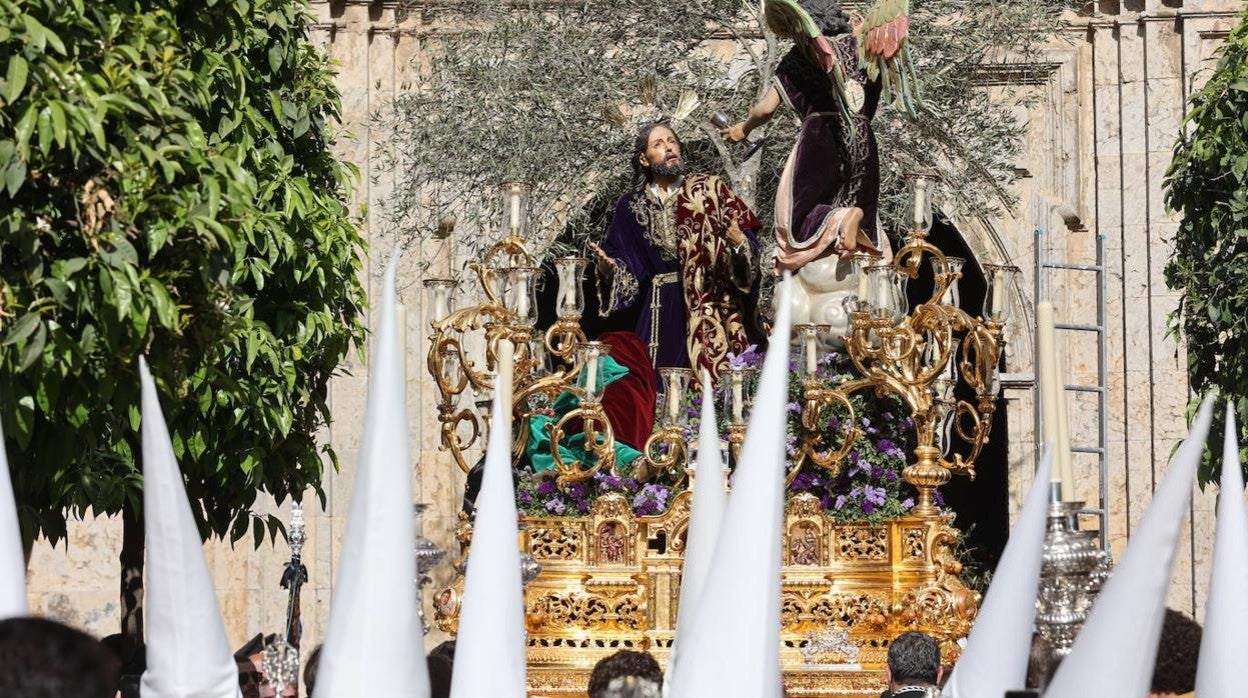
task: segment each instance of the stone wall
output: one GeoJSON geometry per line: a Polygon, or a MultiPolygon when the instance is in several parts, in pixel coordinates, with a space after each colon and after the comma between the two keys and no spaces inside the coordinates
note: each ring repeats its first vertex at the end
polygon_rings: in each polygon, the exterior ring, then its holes
{"type": "MultiPolygon", "coordinates": [[[[980,467],[1009,467],[1015,503],[1028,483],[1033,465],[1032,372],[1033,273],[1038,249],[1051,261],[1095,263],[1098,236],[1106,268],[1109,434],[1109,536],[1118,554],[1145,510],[1177,439],[1185,432],[1183,407],[1188,398],[1181,349],[1165,336],[1165,320],[1177,301],[1161,280],[1175,219],[1164,208],[1160,186],[1187,97],[1200,83],[1214,50],[1237,20],[1241,0],[1104,0],[1085,16],[1073,16],[1040,65],[989,72],[984,88],[1001,94],[1017,89],[1040,97],[1034,104],[1017,110],[1030,131],[1027,153],[1019,163],[1021,206],[1014,214],[989,221],[954,220],[981,262],[1009,262],[1025,271],[1014,298],[1018,312],[1007,355],[1010,462],[980,467]]],[[[378,218],[393,176],[378,165],[377,134],[369,119],[410,78],[427,38],[438,31],[432,11],[397,19],[397,2],[314,1],[315,39],[338,62],[346,124],[341,149],[364,173],[355,201],[368,209],[364,224],[371,251],[365,271],[371,292],[379,290],[381,267],[393,247],[378,218]]],[[[38,544],[30,565],[31,608],[105,636],[118,628],[116,559],[120,548],[120,522],[97,519],[71,524],[69,542],[56,548],[38,544]]],[[[303,597],[307,643],[319,643],[324,630],[362,427],[367,367],[354,355],[332,386],[333,424],[324,434],[341,456],[341,472],[327,477],[325,510],[309,501],[309,541],[304,559],[312,577],[303,597]]],[[[434,505],[423,524],[424,534],[448,549],[464,476],[438,450],[432,390],[424,375],[425,336],[417,256],[434,261],[430,274],[446,269],[446,249],[409,251],[401,294],[407,307],[408,393],[416,497],[434,505]]],[[[206,545],[231,639],[238,646],[257,631],[276,632],[284,620],[285,594],[277,585],[288,551],[284,545],[253,550],[246,541],[236,548],[218,542],[206,545]]],[[[1170,600],[1173,607],[1201,614],[1213,532],[1213,494],[1197,492],[1191,511],[1192,528],[1179,553],[1170,600]]],[[[1059,321],[1095,322],[1096,292],[1087,273],[1052,277],[1051,291],[1059,306],[1059,321]]],[[[1062,343],[1071,382],[1096,383],[1095,345],[1073,338],[1062,343]]],[[[1079,494],[1094,504],[1100,497],[1094,460],[1081,456],[1076,462],[1079,494]]],[[[1087,400],[1072,400],[1071,422],[1079,445],[1095,442],[1087,400]]]]}

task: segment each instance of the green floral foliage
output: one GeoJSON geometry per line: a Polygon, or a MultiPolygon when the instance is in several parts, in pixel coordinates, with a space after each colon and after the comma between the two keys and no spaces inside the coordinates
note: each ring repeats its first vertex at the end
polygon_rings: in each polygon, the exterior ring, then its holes
{"type": "MultiPolygon", "coordinates": [[[[1173,256],[1165,268],[1166,285],[1182,293],[1178,310],[1170,317],[1171,332],[1185,338],[1189,378],[1195,399],[1213,389],[1230,399],[1240,417],[1240,442],[1247,445],[1248,403],[1248,22],[1241,22],[1228,38],[1217,67],[1207,84],[1192,97],[1185,132],[1180,135],[1166,181],[1168,206],[1183,216],[1174,240],[1173,256]]],[[[1199,472],[1202,485],[1220,477],[1220,447],[1217,457],[1207,451],[1199,472]]],[[[1223,412],[1215,411],[1213,434],[1223,434],[1223,412]]],[[[1248,463],[1242,450],[1240,460],[1248,463]]]]}
{"type": "MultiPolygon", "coordinates": [[[[239,539],[251,528],[258,545],[267,524],[248,511],[261,490],[282,498],[321,488],[322,461],[315,433],[327,423],[327,382],[355,340],[361,339],[364,292],[357,279],[362,242],[348,213],[348,189],[357,173],[331,153],[332,129],[339,117],[339,98],[327,61],[308,40],[303,0],[0,0],[0,407],[24,535],[64,536],[65,516],[140,507],[138,356],[148,356],[195,512],[207,533],[239,539]]],[[[267,532],[275,536],[281,525],[270,517],[267,532]]]]}

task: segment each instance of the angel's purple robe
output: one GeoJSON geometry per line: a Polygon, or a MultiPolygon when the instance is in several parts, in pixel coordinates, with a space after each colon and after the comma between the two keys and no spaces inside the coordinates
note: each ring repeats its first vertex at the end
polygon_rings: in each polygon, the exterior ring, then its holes
{"type": "Polygon", "coordinates": [[[854,67],[846,71],[850,90],[861,93],[862,104],[847,116],[838,104],[832,81],[826,73],[794,47],[786,54],[777,68],[775,79],[785,103],[793,109],[801,120],[800,132],[783,173],[776,200],[776,230],[781,268],[796,268],[798,263],[787,263],[790,259],[808,261],[800,251],[814,245],[818,251],[826,247],[845,210],[850,207],[861,208],[864,214],[859,228],[874,244],[880,242],[876,228],[880,172],[877,146],[871,124],[880,100],[881,88],[879,81],[870,81],[857,64],[857,43],[853,34],[847,33],[833,39],[830,44],[841,65],[854,67]]]}

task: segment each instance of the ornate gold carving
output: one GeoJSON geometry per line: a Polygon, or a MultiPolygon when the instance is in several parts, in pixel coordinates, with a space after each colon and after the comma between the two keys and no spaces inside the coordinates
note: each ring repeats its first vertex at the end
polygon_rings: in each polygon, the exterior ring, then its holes
{"type": "MultiPolygon", "coordinates": [[[[815,498],[803,494],[788,501],[784,531],[781,608],[783,665],[790,695],[821,696],[867,695],[857,687],[881,685],[878,670],[885,664],[888,641],[905,630],[915,629],[933,634],[946,652],[956,652],[956,641],[968,633],[981,599],[959,581],[960,568],[952,552],[959,533],[945,517],[910,516],[873,525],[839,524],[818,510],[815,498]],[[847,628],[852,643],[859,648],[860,670],[811,671],[801,653],[808,636],[831,627],[847,628]],[[812,564],[807,542],[809,534],[816,536],[817,550],[812,564]]],[[[528,518],[523,544],[544,554],[542,574],[525,589],[531,691],[536,695],[582,697],[589,670],[601,658],[623,648],[648,649],[663,663],[668,659],[677,617],[683,545],[678,540],[687,525],[690,491],[679,493],[667,513],[653,517],[634,517],[626,499],[618,494],[599,497],[590,515],[582,518],[528,518]]],[[[453,633],[457,626],[462,579],[457,577],[453,584],[433,596],[437,627],[453,633]]],[[[467,545],[472,530],[465,519],[458,530],[458,538],[467,545]]]]}
{"type": "Polygon", "coordinates": [[[888,559],[888,537],[886,528],[873,526],[849,525],[836,527],[835,547],[837,558],[841,560],[859,560],[884,561],[888,559]]]}
{"type": "Polygon", "coordinates": [[[581,558],[584,544],[582,530],[577,526],[561,525],[557,526],[529,526],[526,530],[528,541],[528,552],[540,562],[552,560],[576,560],[581,558]]]}
{"type": "Polygon", "coordinates": [[[926,536],[926,528],[911,528],[904,530],[904,544],[905,557],[910,560],[919,559],[924,559],[926,548],[925,542],[926,536]]]}

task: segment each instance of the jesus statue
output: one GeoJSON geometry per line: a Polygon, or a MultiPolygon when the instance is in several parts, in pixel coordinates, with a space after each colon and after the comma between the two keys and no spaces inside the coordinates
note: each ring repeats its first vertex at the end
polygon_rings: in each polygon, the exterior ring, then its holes
{"type": "Polygon", "coordinates": [[[637,136],[631,161],[636,177],[636,187],[619,198],[604,245],[592,246],[597,255],[600,312],[605,317],[643,301],[635,332],[648,342],[652,361],[656,367],[689,367],[709,370],[714,379],[726,366],[728,353],[742,353],[758,334],[749,319],[759,286],[759,218],[715,175],[686,173],[679,138],[669,123],[660,121],[644,127],[637,136]]]}

